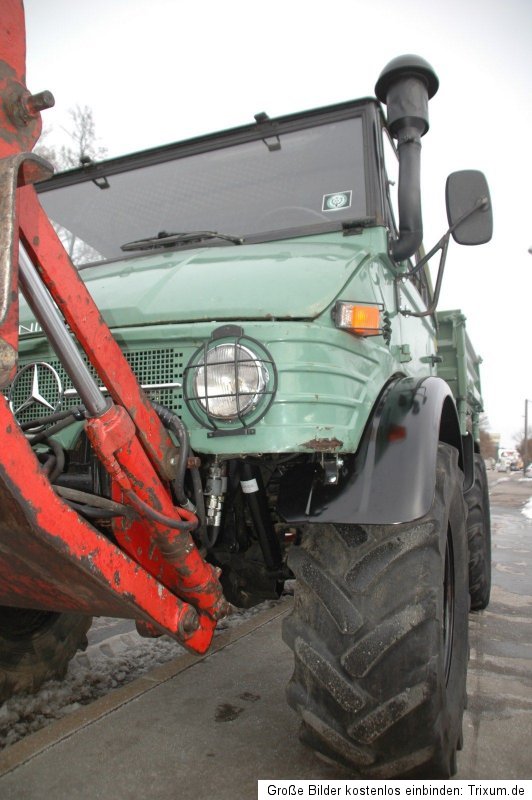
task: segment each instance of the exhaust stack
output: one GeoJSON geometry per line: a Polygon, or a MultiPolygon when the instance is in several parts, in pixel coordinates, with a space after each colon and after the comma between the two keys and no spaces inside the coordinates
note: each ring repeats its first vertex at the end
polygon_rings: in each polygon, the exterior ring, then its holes
{"type": "Polygon", "coordinates": [[[434,96],[439,86],[439,81],[432,67],[421,57],[414,55],[404,55],[396,58],[387,64],[381,73],[375,87],[375,93],[379,101],[387,105],[387,115],[390,132],[397,141],[399,158],[399,182],[398,191],[399,213],[399,238],[392,243],[392,255],[397,262],[414,255],[420,245],[423,237],[420,179],[420,167],[421,137],[429,130],[428,113],[428,100],[434,96]]]}

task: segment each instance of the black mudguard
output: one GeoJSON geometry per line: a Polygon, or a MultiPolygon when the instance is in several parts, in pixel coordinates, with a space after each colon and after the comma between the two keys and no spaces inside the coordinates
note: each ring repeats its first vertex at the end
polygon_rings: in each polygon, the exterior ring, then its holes
{"type": "Polygon", "coordinates": [[[342,454],[343,464],[336,485],[326,485],[322,468],[318,462],[296,466],[285,474],[280,486],[277,511],[286,522],[300,524],[307,522],[385,524],[410,522],[422,517],[430,510],[434,494],[438,442],[442,441],[456,447],[459,453],[459,464],[466,476],[464,491],[471,480],[469,463],[470,437],[461,437],[456,405],[449,387],[441,378],[429,377],[420,381],[410,378],[401,378],[386,388],[377,402],[356,454],[342,454]]]}

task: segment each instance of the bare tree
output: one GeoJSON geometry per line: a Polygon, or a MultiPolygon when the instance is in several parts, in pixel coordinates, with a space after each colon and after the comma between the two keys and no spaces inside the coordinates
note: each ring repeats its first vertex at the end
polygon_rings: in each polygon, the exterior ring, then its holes
{"type": "Polygon", "coordinates": [[[34,149],[35,154],[39,155],[51,164],[56,170],[60,170],[59,161],[58,148],[49,142],[49,138],[52,134],[52,128],[43,128],[40,137],[34,149]]]}
{"type": "MultiPolygon", "coordinates": [[[[106,148],[100,145],[96,134],[93,113],[90,107],[86,106],[82,107],[78,106],[69,110],[72,125],[69,129],[62,127],[61,129],[68,138],[69,144],[58,145],[49,143],[55,131],[49,129],[44,130],[35,149],[35,153],[43,157],[53,165],[56,171],[61,171],[89,164],[94,161],[102,160],[107,154],[106,148]]],[[[70,257],[77,265],[97,260],[101,255],[92,247],[90,243],[81,239],[72,231],[52,219],[52,223],[70,257]]]]}
{"type": "MultiPolygon", "coordinates": [[[[527,462],[529,462],[532,455],[532,439],[527,436],[526,445],[525,449],[525,440],[524,435],[521,433],[515,435],[516,448],[523,461],[525,460],[525,454],[527,462]]],[[[528,463],[524,465],[528,467],[528,463]]]]}
{"type": "Polygon", "coordinates": [[[68,111],[72,123],[69,128],[62,127],[62,131],[66,134],[70,143],[62,146],[48,143],[54,132],[49,129],[44,130],[34,151],[50,162],[59,171],[77,167],[83,164],[101,160],[107,155],[107,149],[100,145],[96,133],[92,109],[88,106],[81,107],[78,105],[68,111]]]}
{"type": "Polygon", "coordinates": [[[489,421],[486,415],[481,415],[479,424],[480,428],[480,451],[483,458],[486,459],[496,458],[498,451],[498,442],[491,434],[489,428],[489,421]]]}
{"type": "Polygon", "coordinates": [[[72,146],[62,146],[61,151],[61,160],[65,167],[76,167],[91,161],[101,160],[106,156],[107,150],[98,144],[98,140],[96,135],[92,109],[87,106],[82,107],[78,105],[68,111],[72,121],[72,128],[64,130],[73,142],[72,146]]]}

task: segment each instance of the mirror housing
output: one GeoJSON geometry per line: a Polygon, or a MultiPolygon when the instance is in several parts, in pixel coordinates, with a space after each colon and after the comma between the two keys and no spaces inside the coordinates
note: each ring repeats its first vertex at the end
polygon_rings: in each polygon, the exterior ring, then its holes
{"type": "Polygon", "coordinates": [[[483,173],[476,170],[464,170],[452,173],[448,176],[446,184],[446,200],[447,216],[451,234],[458,244],[469,245],[481,245],[491,240],[493,228],[492,210],[488,184],[483,173]]]}

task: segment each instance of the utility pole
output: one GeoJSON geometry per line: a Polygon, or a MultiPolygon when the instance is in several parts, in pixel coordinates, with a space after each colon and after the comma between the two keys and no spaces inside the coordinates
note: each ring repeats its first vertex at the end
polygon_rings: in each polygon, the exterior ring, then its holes
{"type": "Polygon", "coordinates": [[[523,456],[523,477],[527,476],[526,475],[526,471],[528,464],[528,404],[532,400],[525,399],[524,435],[523,456]]]}
{"type": "MultiPolygon", "coordinates": [[[[527,476],[526,475],[526,471],[528,463],[528,403],[532,401],[525,399],[525,411],[524,434],[523,471],[523,477],[527,476]]],[[[528,249],[528,253],[532,255],[532,245],[528,249]]]]}

